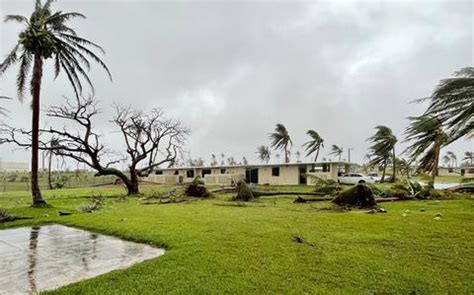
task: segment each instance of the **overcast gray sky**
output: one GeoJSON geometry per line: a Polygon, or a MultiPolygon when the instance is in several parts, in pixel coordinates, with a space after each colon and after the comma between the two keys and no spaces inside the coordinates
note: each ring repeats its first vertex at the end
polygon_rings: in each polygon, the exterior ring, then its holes
{"type": "MultiPolygon", "coordinates": [[[[143,109],[161,107],[171,116],[181,120],[192,131],[187,146],[193,158],[201,157],[209,163],[210,153],[232,156],[239,161],[244,156],[256,163],[256,146],[269,143],[268,136],[276,123],[284,123],[294,142],[293,152],[302,150],[301,145],[307,140],[305,130],[314,129],[325,139],[325,148],[320,157],[327,157],[331,143],[353,148],[352,160],[362,161],[368,146],[366,139],[373,134],[375,125],[390,126],[401,141],[407,121],[405,117],[420,114],[425,107],[408,103],[412,100],[429,95],[440,79],[448,77],[459,68],[473,65],[473,5],[471,1],[311,1],[305,2],[205,1],[62,1],[55,2],[53,9],[82,12],[89,19],[74,21],[73,25],[80,34],[102,45],[106,51],[105,60],[112,72],[114,81],[110,82],[97,66],[92,72],[97,97],[101,102],[105,113],[97,127],[104,133],[104,139],[119,148],[120,143],[107,120],[113,101],[143,109]]],[[[42,106],[60,104],[63,95],[72,96],[71,88],[64,76],[54,81],[49,61],[43,81],[42,106]]],[[[2,59],[14,45],[21,26],[14,23],[2,23],[0,29],[0,55],[2,59]]],[[[15,100],[5,104],[11,111],[9,123],[28,128],[30,120],[28,100],[22,104],[15,100]]],[[[0,0],[0,14],[30,14],[34,1],[0,0]]],[[[16,67],[0,78],[0,92],[7,95],[15,96],[16,67]]],[[[5,160],[29,160],[29,154],[5,145],[0,147],[1,157],[5,160]]],[[[445,149],[454,151],[459,155],[474,148],[473,142],[460,141],[445,149]]]]}

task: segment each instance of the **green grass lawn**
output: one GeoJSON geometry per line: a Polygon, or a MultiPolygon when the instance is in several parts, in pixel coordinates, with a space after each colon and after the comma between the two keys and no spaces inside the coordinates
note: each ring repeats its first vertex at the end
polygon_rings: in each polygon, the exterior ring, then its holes
{"type": "MultiPolygon", "coordinates": [[[[27,192],[0,193],[0,208],[5,208],[17,215],[33,217],[33,219],[0,224],[0,228],[55,222],[121,237],[130,240],[166,247],[167,251],[164,256],[134,266],[125,270],[119,270],[56,290],[51,294],[151,294],[178,293],[182,294],[237,293],[299,294],[304,293],[339,294],[427,294],[471,294],[474,290],[474,202],[470,198],[441,201],[415,201],[384,203],[387,214],[367,214],[363,211],[340,213],[324,210],[330,203],[292,204],[294,197],[263,198],[259,201],[241,206],[228,200],[231,195],[218,195],[209,200],[167,205],[141,205],[136,197],[122,201],[123,190],[119,188],[96,188],[92,189],[67,189],[44,192],[46,199],[55,208],[33,209],[28,207],[30,201],[27,192]],[[79,205],[89,202],[91,194],[106,196],[104,208],[96,213],[76,213],[61,218],[57,213],[58,209],[72,211],[79,205]],[[313,247],[292,241],[296,234],[317,246],[313,247]],[[439,211],[444,216],[438,221],[433,218],[439,211]],[[406,217],[402,216],[409,209],[406,217]]],[[[145,191],[169,190],[173,187],[149,187],[145,191]]]]}

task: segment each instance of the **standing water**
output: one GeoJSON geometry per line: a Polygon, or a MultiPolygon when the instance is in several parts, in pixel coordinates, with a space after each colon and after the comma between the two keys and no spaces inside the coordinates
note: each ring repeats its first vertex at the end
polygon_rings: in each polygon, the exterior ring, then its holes
{"type": "Polygon", "coordinates": [[[122,269],[143,261],[163,255],[165,251],[161,249],[87,231],[60,225],[48,225],[37,227],[26,227],[4,230],[0,230],[0,294],[28,294],[57,288],[64,285],[90,278],[118,269],[122,269]]]}

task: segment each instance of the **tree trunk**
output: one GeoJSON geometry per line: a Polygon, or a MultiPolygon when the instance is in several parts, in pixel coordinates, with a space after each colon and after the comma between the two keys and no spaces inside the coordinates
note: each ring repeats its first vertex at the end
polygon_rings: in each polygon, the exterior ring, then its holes
{"type": "Polygon", "coordinates": [[[31,185],[33,201],[32,207],[43,207],[47,204],[42,197],[40,189],[38,183],[38,165],[39,143],[39,132],[40,98],[40,91],[42,75],[42,69],[43,63],[42,59],[39,55],[35,55],[34,60],[34,64],[32,82],[32,90],[31,88],[32,96],[32,127],[31,172],[31,185]]]}
{"type": "Polygon", "coordinates": [[[285,163],[289,163],[288,154],[287,150],[287,146],[285,145],[284,151],[285,155],[285,163]]]}
{"type": "Polygon", "coordinates": [[[396,180],[396,160],[395,147],[393,147],[393,173],[392,177],[391,182],[395,182],[396,180]]]}
{"type": "Polygon", "coordinates": [[[432,180],[433,186],[434,188],[434,184],[436,176],[438,176],[438,172],[439,156],[441,148],[441,145],[437,143],[434,143],[438,146],[435,149],[435,157],[432,170],[432,180]]]}
{"type": "Polygon", "coordinates": [[[139,181],[138,177],[137,172],[134,167],[129,169],[130,173],[130,179],[127,183],[126,181],[125,184],[127,188],[127,194],[130,195],[139,194],[139,181]]]}
{"type": "Polygon", "coordinates": [[[53,154],[51,150],[49,155],[48,170],[48,186],[50,190],[53,189],[51,178],[52,159],[52,156],[53,154]]]}
{"type": "Polygon", "coordinates": [[[317,160],[319,153],[319,147],[316,152],[316,154],[314,162],[317,162],[317,160]]]}
{"type": "Polygon", "coordinates": [[[386,172],[386,168],[387,164],[385,160],[383,167],[383,172],[382,177],[380,181],[382,184],[384,181],[384,180],[386,172]]]}

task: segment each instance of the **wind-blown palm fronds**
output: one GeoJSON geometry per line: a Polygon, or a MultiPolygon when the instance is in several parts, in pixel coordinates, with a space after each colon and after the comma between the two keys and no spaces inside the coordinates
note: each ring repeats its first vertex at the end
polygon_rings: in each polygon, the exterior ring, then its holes
{"type": "Polygon", "coordinates": [[[438,165],[440,157],[440,150],[449,142],[449,138],[444,130],[441,120],[436,117],[428,115],[423,115],[418,117],[409,117],[410,123],[405,132],[406,136],[406,141],[411,142],[405,151],[408,155],[411,161],[416,161],[418,158],[418,165],[417,170],[431,172],[432,181],[434,181],[438,173],[438,165]]]}
{"type": "Polygon", "coordinates": [[[471,165],[473,164],[474,156],[474,152],[466,152],[465,151],[463,160],[465,160],[469,161],[471,165]]]}
{"type": "Polygon", "coordinates": [[[370,165],[383,166],[383,173],[381,181],[383,183],[386,171],[387,165],[390,159],[392,159],[393,169],[392,181],[395,181],[396,175],[396,161],[395,146],[398,141],[396,137],[393,133],[391,129],[385,126],[376,126],[375,129],[377,130],[375,134],[367,140],[373,143],[369,150],[371,156],[370,165]]]}
{"type": "Polygon", "coordinates": [[[269,136],[272,141],[271,146],[278,150],[278,149],[283,150],[284,150],[285,156],[285,163],[289,163],[289,156],[288,145],[292,146],[293,144],[291,139],[285,126],[279,123],[277,124],[276,125],[275,132],[270,134],[270,136],[269,136]]]}
{"type": "Polygon", "coordinates": [[[314,153],[316,153],[315,156],[314,162],[316,162],[321,148],[324,147],[324,141],[320,135],[314,130],[308,130],[306,134],[310,136],[311,140],[303,144],[304,147],[306,147],[305,151],[307,152],[307,156],[309,156],[314,153]]]}
{"type": "Polygon", "coordinates": [[[259,160],[268,164],[268,163],[270,159],[271,154],[270,149],[266,146],[262,145],[257,148],[257,152],[256,152],[258,156],[259,160]]]}
{"type": "Polygon", "coordinates": [[[339,160],[340,161],[341,161],[341,157],[343,152],[344,151],[342,147],[336,145],[332,145],[331,148],[331,152],[327,155],[333,155],[338,156],[339,160]]]}
{"type": "Polygon", "coordinates": [[[454,77],[442,80],[440,82],[431,96],[416,101],[421,102],[428,101],[429,105],[425,113],[427,115],[433,115],[439,118],[439,119],[447,129],[450,135],[450,143],[461,137],[474,135],[474,67],[466,67],[454,73],[454,77]]]}

